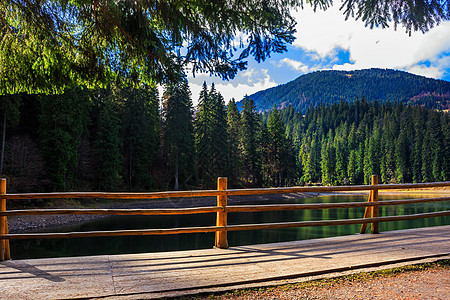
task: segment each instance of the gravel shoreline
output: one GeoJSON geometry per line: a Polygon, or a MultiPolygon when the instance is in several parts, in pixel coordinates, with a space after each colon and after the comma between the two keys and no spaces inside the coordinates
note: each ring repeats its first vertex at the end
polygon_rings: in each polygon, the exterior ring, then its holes
{"type": "MultiPolygon", "coordinates": [[[[97,220],[109,216],[97,215],[31,215],[29,216],[14,216],[8,217],[8,225],[9,233],[18,233],[41,232],[56,230],[69,226],[76,225],[97,220]]],[[[123,209],[127,208],[132,209],[145,209],[168,208],[182,208],[212,206],[216,205],[216,197],[202,197],[200,198],[173,198],[142,201],[118,201],[105,204],[99,202],[96,208],[104,209],[109,208],[123,209]]],[[[273,201],[279,199],[283,200],[297,198],[313,197],[318,195],[318,193],[289,193],[289,194],[246,196],[228,196],[228,205],[248,204],[254,201],[273,201]]],[[[74,207],[62,207],[65,208],[76,208],[74,207]]]]}

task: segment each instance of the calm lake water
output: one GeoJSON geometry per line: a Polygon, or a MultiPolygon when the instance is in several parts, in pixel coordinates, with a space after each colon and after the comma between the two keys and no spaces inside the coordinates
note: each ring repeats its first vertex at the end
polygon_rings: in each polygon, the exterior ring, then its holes
{"type": "MultiPolygon", "coordinates": [[[[91,238],[26,240],[11,240],[11,256],[15,259],[113,254],[135,253],[201,249],[213,248],[214,243],[214,233],[197,233],[160,236],[93,237],[91,238]]],[[[201,226],[210,226],[215,224],[215,214],[205,214],[174,216],[117,216],[109,217],[79,225],[65,228],[60,232],[76,231],[165,228],[201,226]]],[[[228,232],[229,246],[235,246],[301,240],[353,234],[358,233],[361,225],[348,225],[298,228],[228,232]]],[[[364,208],[351,208],[349,209],[335,209],[263,212],[253,213],[228,213],[228,225],[239,224],[253,224],[278,222],[363,218],[364,208]]],[[[380,216],[403,215],[446,210],[450,209],[450,201],[410,205],[380,207],[380,216]]],[[[450,225],[450,216],[407,221],[387,222],[380,223],[380,232],[384,231],[445,225],[450,225]]],[[[265,201],[252,204],[322,203],[351,202],[362,202],[367,201],[368,196],[354,195],[332,195],[316,197],[284,200],[273,202],[265,201]]],[[[411,198],[419,198],[414,196],[386,196],[380,195],[380,200],[387,200],[411,198]]]]}

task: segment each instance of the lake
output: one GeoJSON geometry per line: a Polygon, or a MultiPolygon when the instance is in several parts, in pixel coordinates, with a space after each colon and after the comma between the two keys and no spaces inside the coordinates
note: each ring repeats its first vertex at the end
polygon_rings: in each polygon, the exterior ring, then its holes
{"type": "MultiPolygon", "coordinates": [[[[13,259],[56,257],[113,254],[138,253],[212,248],[214,244],[214,233],[143,236],[103,237],[64,239],[20,240],[11,240],[11,254],[13,259]]],[[[162,228],[205,226],[215,225],[215,213],[206,214],[171,216],[112,216],[75,226],[66,227],[58,232],[81,231],[91,231],[162,228]]],[[[301,240],[354,234],[359,232],[361,225],[350,225],[294,228],[228,232],[228,238],[229,246],[235,246],[301,240]]],[[[363,218],[364,208],[337,209],[285,211],[246,213],[228,213],[228,225],[241,224],[254,224],[279,222],[363,218]]],[[[450,201],[432,203],[380,207],[380,216],[404,215],[447,210],[450,208],[450,201]]],[[[292,199],[282,199],[275,201],[254,202],[251,204],[282,204],[356,202],[367,202],[368,195],[326,195],[326,196],[292,199]]],[[[386,222],[380,223],[380,232],[384,231],[445,225],[450,225],[450,216],[406,221],[386,222]]],[[[408,199],[420,197],[412,195],[393,196],[389,195],[380,195],[380,200],[408,199]]]]}

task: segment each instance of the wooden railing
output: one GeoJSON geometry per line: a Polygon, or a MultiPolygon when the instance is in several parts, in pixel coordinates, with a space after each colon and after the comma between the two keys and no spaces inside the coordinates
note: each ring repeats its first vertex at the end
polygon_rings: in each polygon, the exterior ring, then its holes
{"type": "Polygon", "coordinates": [[[378,190],[408,189],[413,188],[450,187],[450,181],[444,182],[408,184],[389,184],[379,185],[376,174],[372,178],[372,185],[312,187],[263,188],[257,189],[227,189],[227,178],[218,178],[218,189],[202,191],[184,191],[137,193],[123,193],[83,192],[6,194],[6,179],[0,179],[0,261],[11,259],[9,244],[9,240],[14,239],[72,238],[83,237],[178,234],[182,233],[215,232],[215,248],[228,248],[227,231],[267,229],[357,224],[362,224],[360,233],[365,233],[367,224],[371,223],[372,233],[378,233],[378,222],[420,219],[433,217],[450,216],[450,210],[429,213],[395,216],[379,216],[378,210],[379,206],[397,205],[444,201],[449,201],[450,197],[411,199],[404,200],[378,201],[378,190]],[[54,233],[40,233],[8,234],[7,216],[40,215],[167,215],[198,214],[200,213],[217,213],[216,226],[192,227],[160,229],[125,230],[54,233]],[[6,210],[6,200],[31,199],[88,198],[119,199],[147,199],[185,197],[204,197],[207,196],[217,196],[217,207],[205,207],[166,209],[44,209],[6,210]],[[360,219],[306,221],[276,223],[227,225],[227,213],[250,212],[344,208],[352,208],[356,207],[366,207],[364,217],[360,219]],[[232,206],[227,206],[227,196],[275,194],[302,192],[335,192],[338,191],[370,191],[368,202],[300,204],[246,205],[232,206]]]}

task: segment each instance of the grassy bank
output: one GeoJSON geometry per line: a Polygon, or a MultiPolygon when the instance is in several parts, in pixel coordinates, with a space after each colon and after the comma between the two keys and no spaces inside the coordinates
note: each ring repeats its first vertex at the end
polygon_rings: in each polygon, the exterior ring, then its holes
{"type": "MultiPolygon", "coordinates": [[[[238,299],[242,298],[249,299],[260,299],[265,298],[269,295],[283,295],[283,293],[289,293],[291,296],[293,292],[301,294],[311,290],[316,291],[322,289],[331,290],[329,289],[337,288],[357,282],[359,284],[371,281],[385,279],[390,279],[394,281],[396,276],[405,275],[415,276],[416,274],[428,271],[443,271],[446,273],[450,271],[450,260],[446,259],[435,262],[418,264],[382,270],[368,272],[364,272],[342,276],[315,280],[291,284],[243,289],[225,292],[213,293],[206,293],[194,295],[177,297],[173,299],[180,300],[229,299],[238,299]]],[[[445,280],[449,281],[447,275],[442,283],[445,286],[445,280]]],[[[299,299],[318,299],[316,298],[300,298],[299,299]]]]}

